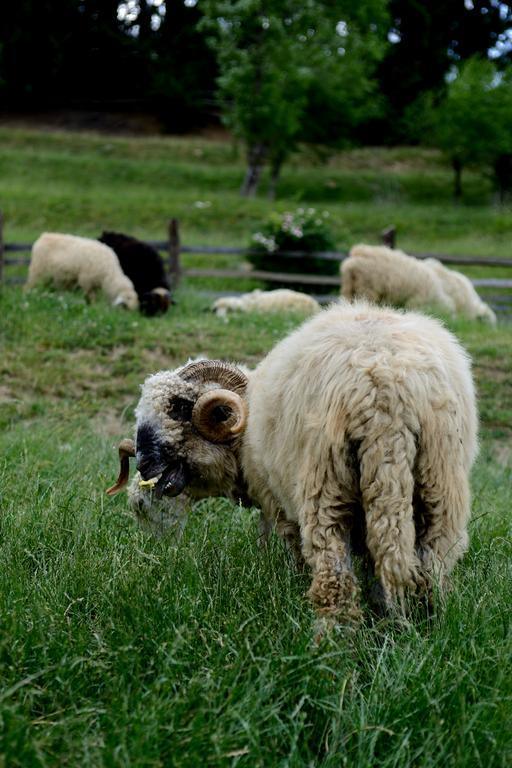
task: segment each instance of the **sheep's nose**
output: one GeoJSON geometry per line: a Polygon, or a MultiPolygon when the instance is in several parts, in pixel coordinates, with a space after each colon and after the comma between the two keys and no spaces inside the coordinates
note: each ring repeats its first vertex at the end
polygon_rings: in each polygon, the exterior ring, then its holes
{"type": "Polygon", "coordinates": [[[154,429],[149,424],[141,424],[137,430],[136,445],[136,465],[138,470],[144,479],[149,479],[162,472],[165,465],[163,458],[162,446],[154,429]]]}
{"type": "Polygon", "coordinates": [[[138,451],[136,454],[136,465],[137,469],[140,473],[143,479],[149,479],[154,476],[153,467],[156,465],[153,459],[142,456],[138,451]]]}

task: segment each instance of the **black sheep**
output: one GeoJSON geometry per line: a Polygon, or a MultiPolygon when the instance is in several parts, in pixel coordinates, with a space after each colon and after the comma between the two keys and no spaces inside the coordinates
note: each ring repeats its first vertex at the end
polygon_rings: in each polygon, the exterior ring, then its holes
{"type": "Polygon", "coordinates": [[[139,299],[140,311],[144,314],[150,316],[160,313],[165,313],[172,302],[162,259],[156,250],[146,243],[124,234],[115,232],[104,231],[98,240],[113,249],[117,256],[123,271],[132,281],[139,299]]]}

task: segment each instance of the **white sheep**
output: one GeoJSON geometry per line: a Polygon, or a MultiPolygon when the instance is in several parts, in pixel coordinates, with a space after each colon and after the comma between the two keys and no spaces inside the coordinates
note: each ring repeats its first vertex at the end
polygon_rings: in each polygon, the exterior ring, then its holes
{"type": "Polygon", "coordinates": [[[80,287],[89,299],[93,298],[96,291],[101,290],[115,306],[120,305],[132,310],[138,308],[138,299],[132,282],[122,271],[117,256],[111,248],[95,240],[62,233],[43,233],[33,244],[27,284],[28,290],[39,283],[51,282],[60,287],[69,288],[80,287]]]}
{"type": "Polygon", "coordinates": [[[387,303],[416,309],[431,306],[452,315],[455,311],[455,303],[447,291],[438,275],[422,261],[410,256],[399,250],[394,250],[384,246],[374,246],[359,244],[352,248],[348,258],[341,263],[342,294],[346,299],[363,298],[380,303],[387,303]]]}
{"type": "Polygon", "coordinates": [[[450,296],[454,303],[456,312],[471,319],[477,319],[486,321],[493,325],[496,325],[496,316],[492,309],[481,299],[475,290],[469,278],[457,271],[447,268],[435,258],[428,258],[423,263],[431,269],[441,281],[445,293],[450,296]]]}
{"type": "MultiPolygon", "coordinates": [[[[261,507],[264,531],[273,523],[295,551],[299,551],[312,569],[311,601],[327,621],[359,617],[359,587],[351,562],[352,551],[364,555],[377,577],[384,603],[390,608],[403,607],[405,592],[430,587],[435,580],[441,585],[468,546],[467,525],[470,513],[469,471],[477,451],[477,414],[469,359],[453,335],[432,318],[359,303],[342,302],[310,319],[276,346],[249,375],[233,364],[209,360],[190,363],[174,371],[162,371],[146,379],[136,411],[136,465],[144,480],[152,478],[154,499],[186,493],[191,499],[221,495],[261,507]]],[[[118,491],[127,480],[122,472],[112,492],[118,491]]]]}
{"type": "Polygon", "coordinates": [[[212,309],[218,316],[225,317],[229,311],[250,312],[267,312],[298,311],[309,314],[313,314],[320,309],[320,305],[313,297],[300,292],[288,289],[279,289],[268,291],[256,290],[237,297],[221,297],[214,302],[212,309]]]}

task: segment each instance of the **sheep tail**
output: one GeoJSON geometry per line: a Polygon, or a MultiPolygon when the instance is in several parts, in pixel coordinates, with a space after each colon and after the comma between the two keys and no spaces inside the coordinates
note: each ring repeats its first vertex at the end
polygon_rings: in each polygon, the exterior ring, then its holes
{"type": "Polygon", "coordinates": [[[414,435],[389,405],[397,406],[399,412],[400,408],[398,401],[393,404],[388,403],[387,409],[378,408],[366,426],[366,436],[361,442],[359,452],[361,498],[365,512],[367,545],[375,565],[375,572],[382,586],[385,600],[389,607],[395,607],[398,603],[403,613],[405,593],[408,590],[414,591],[419,584],[419,561],[415,550],[415,525],[413,515],[413,492],[414,492],[413,470],[417,447],[414,435]]]}

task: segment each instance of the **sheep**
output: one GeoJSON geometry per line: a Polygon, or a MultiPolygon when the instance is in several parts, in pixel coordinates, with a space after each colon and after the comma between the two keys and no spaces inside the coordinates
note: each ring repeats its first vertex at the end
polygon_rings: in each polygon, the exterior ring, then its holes
{"type": "Polygon", "coordinates": [[[132,282],[139,298],[140,311],[148,316],[166,312],[172,302],[170,296],[170,289],[161,257],[155,249],[146,243],[124,234],[110,231],[104,231],[98,240],[114,250],[119,260],[122,269],[132,282]]]}
{"type": "Polygon", "coordinates": [[[138,309],[138,299],[131,280],[123,273],[116,255],[111,248],[94,240],[67,234],[55,233],[43,233],[33,245],[26,289],[31,289],[37,284],[49,281],[60,287],[80,287],[88,299],[92,299],[100,288],[115,306],[123,306],[131,310],[138,309]]]}
{"type": "Polygon", "coordinates": [[[259,311],[266,312],[297,311],[312,314],[320,309],[319,303],[312,297],[306,294],[288,289],[278,289],[270,291],[262,291],[258,289],[237,297],[222,297],[216,300],[212,306],[212,310],[220,317],[225,317],[229,311],[239,311],[244,312],[259,311]]]}
{"type": "MultiPolygon", "coordinates": [[[[232,363],[204,360],[147,377],[136,410],[136,440],[130,444],[141,477],[152,482],[154,499],[185,493],[191,499],[222,495],[261,508],[261,532],[266,535],[272,526],[311,568],[312,582],[308,594],[323,625],[360,619],[360,587],[351,563],[351,553],[361,554],[375,578],[384,608],[402,614],[407,594],[417,590],[430,595],[435,582],[442,591],[454,566],[467,549],[470,508],[469,472],[477,452],[477,416],[470,360],[454,336],[436,320],[420,314],[343,301],[311,318],[281,342],[248,374],[232,363]]],[[[111,493],[121,489],[128,479],[121,474],[111,493]]]]}
{"type": "Polygon", "coordinates": [[[431,269],[441,281],[445,293],[449,295],[455,304],[455,310],[459,313],[471,319],[477,319],[487,321],[492,325],[496,325],[496,316],[492,309],[479,297],[470,280],[464,275],[459,272],[447,268],[435,258],[428,258],[423,263],[431,269]]]}
{"type": "Polygon", "coordinates": [[[349,299],[358,298],[365,298],[371,301],[389,303],[413,309],[431,306],[451,315],[455,314],[455,303],[436,273],[421,261],[398,250],[394,250],[384,246],[372,246],[360,244],[352,248],[347,259],[341,263],[342,296],[349,299]]]}

